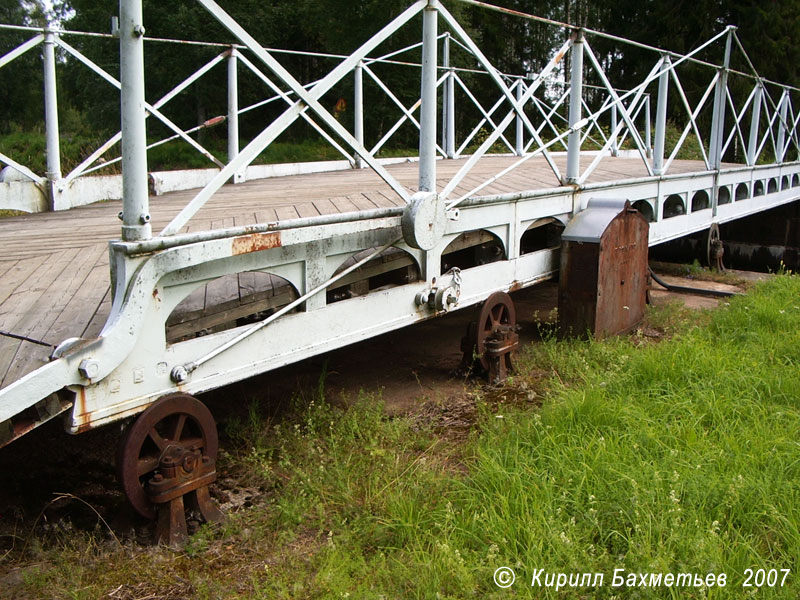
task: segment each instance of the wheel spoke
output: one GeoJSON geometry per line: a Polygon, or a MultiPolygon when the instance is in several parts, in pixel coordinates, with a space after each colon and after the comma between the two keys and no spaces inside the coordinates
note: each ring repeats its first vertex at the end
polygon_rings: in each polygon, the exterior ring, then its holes
{"type": "Polygon", "coordinates": [[[166,447],[168,443],[156,430],[154,426],[148,433],[148,435],[160,450],[163,451],[166,447]]]}
{"type": "Polygon", "coordinates": [[[171,440],[176,441],[180,441],[184,426],[186,421],[187,415],[185,414],[179,414],[176,419],[171,433],[171,440]]]}
{"type": "Polygon", "coordinates": [[[140,457],[137,463],[137,473],[139,477],[143,477],[142,476],[152,472],[158,467],[159,462],[159,458],[154,456],[150,456],[146,457],[140,457]]]}

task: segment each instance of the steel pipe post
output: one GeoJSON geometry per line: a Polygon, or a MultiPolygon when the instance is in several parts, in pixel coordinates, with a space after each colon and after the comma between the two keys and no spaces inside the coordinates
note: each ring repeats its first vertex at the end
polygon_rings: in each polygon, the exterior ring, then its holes
{"type": "MultiPolygon", "coordinates": [[[[524,153],[524,123],[522,117],[518,113],[516,120],[515,154],[521,157],[524,153]]],[[[518,79],[516,86],[516,101],[521,104],[524,93],[524,84],[523,79],[518,79]]]]}
{"type": "Polygon", "coordinates": [[[617,104],[612,105],[611,118],[611,134],[612,138],[611,143],[611,154],[614,158],[618,156],[618,150],[617,134],[616,132],[618,124],[617,104]]]}
{"type": "Polygon", "coordinates": [[[715,89],[709,155],[709,162],[712,169],[719,170],[722,160],[722,148],[724,141],[724,136],[726,105],[728,71],[730,63],[731,47],[734,27],[729,27],[726,42],[723,66],[720,71],[715,89]]]}
{"type": "MultiPolygon", "coordinates": [[[[232,161],[239,153],[239,114],[238,91],[238,52],[235,48],[231,48],[228,55],[227,62],[227,76],[228,108],[227,121],[228,127],[227,132],[228,162],[232,161]]],[[[237,171],[232,178],[233,183],[241,183],[245,181],[245,175],[244,171],[237,171]]]]}
{"type": "Polygon", "coordinates": [[[651,124],[651,118],[650,95],[648,94],[645,98],[645,142],[648,158],[652,159],[653,155],[651,124]]]}
{"type": "Polygon", "coordinates": [[[455,72],[450,63],[450,33],[444,35],[443,46],[442,65],[448,72],[447,76],[444,82],[444,88],[442,128],[442,145],[449,160],[455,158],[455,72]]]}
{"type": "MultiPolygon", "coordinates": [[[[364,117],[363,94],[363,63],[359,62],[354,69],[354,137],[360,145],[364,146],[364,117]]],[[[363,161],[360,156],[356,152],[355,161],[355,168],[359,169],[363,168],[363,161]]]]}
{"type": "Polygon", "coordinates": [[[48,184],[49,201],[51,210],[59,210],[58,194],[57,182],[62,178],[60,156],[59,122],[58,115],[56,69],[55,56],[55,34],[49,30],[45,32],[43,57],[44,63],[44,92],[46,148],[46,177],[48,184]]]}
{"type": "Polygon", "coordinates": [[[759,138],[760,115],[763,95],[763,87],[760,81],[756,85],[753,101],[753,106],[751,116],[751,122],[747,152],[746,161],[749,166],[755,165],[758,150],[759,138]]]}
{"type": "Polygon", "coordinates": [[[788,90],[784,90],[780,100],[779,116],[778,131],[776,145],[777,145],[775,161],[779,163],[783,161],[785,156],[785,144],[787,129],[786,127],[788,115],[789,95],[788,90]]]}
{"type": "Polygon", "coordinates": [[[144,73],[144,30],[142,15],[142,0],[120,0],[120,46],[121,96],[123,195],[123,214],[122,241],[136,241],[152,238],[149,208],[149,192],[147,162],[146,119],[144,73]]]}
{"type": "Polygon", "coordinates": [[[568,140],[568,151],[566,175],[563,184],[577,184],[580,176],[580,162],[581,140],[580,123],[582,119],[583,51],[583,32],[578,29],[571,51],[571,82],[569,106],[569,122],[570,132],[568,140]]]}
{"type": "Polygon", "coordinates": [[[437,0],[431,0],[428,5],[423,11],[423,34],[421,92],[419,158],[419,191],[436,192],[436,163],[437,95],[437,68],[438,4],[437,0]]]}
{"type": "Polygon", "coordinates": [[[665,56],[662,62],[661,72],[659,76],[658,87],[658,94],[656,112],[655,137],[653,156],[653,172],[657,175],[662,175],[664,170],[664,160],[665,138],[667,109],[669,86],[669,73],[671,66],[671,62],[669,56],[665,56]]]}

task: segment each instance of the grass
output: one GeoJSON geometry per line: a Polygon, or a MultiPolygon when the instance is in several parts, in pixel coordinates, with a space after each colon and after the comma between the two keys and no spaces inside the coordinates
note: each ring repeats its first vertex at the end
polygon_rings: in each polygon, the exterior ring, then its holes
{"type": "Polygon", "coordinates": [[[478,416],[467,440],[441,435],[413,418],[386,418],[378,398],[365,394],[345,410],[324,400],[324,373],[319,388],[298,399],[291,416],[274,423],[265,417],[266,408],[253,401],[248,415],[226,426],[230,441],[219,462],[227,477],[264,490],[262,501],[232,514],[221,528],[202,528],[182,552],[118,544],[102,532],[56,531],[33,537],[25,552],[15,547],[0,568],[15,573],[14,597],[99,598],[459,598],[796,598],[800,531],[800,377],[800,278],[783,274],[759,284],[712,313],[694,313],[675,305],[650,309],[646,325],[666,334],[656,343],[638,334],[604,341],[559,341],[543,327],[543,340],[520,353],[518,373],[501,388],[476,388],[472,395],[478,416]],[[726,573],[727,587],[643,588],[610,586],[615,568],[638,573],[726,573]],[[604,586],[551,589],[530,586],[536,569],[551,573],[604,573],[604,586]],[[792,569],[785,587],[742,588],[747,569],[792,569]],[[518,579],[510,590],[499,589],[492,578],[499,566],[513,567],[518,579]]]}

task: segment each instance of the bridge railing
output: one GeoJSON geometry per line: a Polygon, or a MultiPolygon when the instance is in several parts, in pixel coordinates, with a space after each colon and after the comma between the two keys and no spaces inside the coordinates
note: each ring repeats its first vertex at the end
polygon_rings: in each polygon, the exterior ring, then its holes
{"type": "MultiPolygon", "coordinates": [[[[798,137],[797,89],[759,78],[733,28],[728,28],[685,56],[596,31],[510,11],[473,0],[459,1],[564,30],[566,39],[540,71],[517,74],[500,73],[452,13],[434,0],[418,0],[349,56],[299,52],[338,61],[336,68],[317,81],[302,83],[274,57],[284,51],[263,48],[213,0],[198,0],[237,40],[236,45],[152,39],[130,32],[138,43],[202,44],[219,52],[151,104],[142,99],[144,119],[154,115],[172,134],[148,145],[145,125],[136,133],[146,150],[179,138],[205,157],[213,169],[171,185],[152,173],[148,183],[146,155],[137,168],[139,204],[146,207],[145,194],[204,183],[205,187],[160,234],[177,234],[225,182],[244,182],[259,154],[298,120],[302,120],[345,159],[344,167],[370,167],[401,198],[408,202],[413,191],[400,184],[385,168],[378,156],[397,132],[410,126],[419,132],[419,190],[431,189],[436,174],[436,158],[465,159],[457,173],[438,190],[450,209],[541,155],[553,171],[553,185],[584,185],[603,162],[624,151],[641,159],[646,176],[667,176],[675,160],[692,145],[708,171],[738,160],[746,165],[795,159],[800,148],[798,137]],[[226,64],[227,106],[220,115],[192,128],[181,127],[164,114],[165,108],[201,78],[218,76],[222,64],[226,64]],[[616,86],[594,46],[599,39],[653,53],[653,67],[639,84],[616,86]],[[364,128],[371,107],[364,100],[368,85],[380,91],[398,111],[397,119],[379,134],[364,128]],[[286,104],[286,110],[240,148],[239,116],[269,104],[286,104]],[[379,70],[384,63],[405,67],[421,72],[421,94],[415,99],[400,91],[379,70]],[[518,160],[464,192],[463,181],[486,156],[498,153],[516,154],[518,160]],[[352,126],[349,130],[329,106],[331,91],[348,78],[353,81],[352,126]],[[198,130],[227,122],[227,156],[209,151],[193,136],[198,130]],[[263,99],[244,107],[239,107],[238,78],[242,70],[256,77],[268,90],[263,99]],[[402,28],[417,27],[422,13],[423,40],[408,47],[381,51],[387,41],[402,28]],[[701,93],[688,94],[681,81],[687,66],[704,69],[708,76],[701,93]],[[667,140],[669,103],[677,104],[683,115],[677,142],[667,140]],[[699,58],[701,53],[724,44],[723,60],[718,64],[699,58]],[[749,73],[731,69],[731,54],[735,51],[746,57],[749,73]],[[589,164],[580,166],[588,151],[589,164]],[[567,151],[566,163],[557,153],[567,151]]],[[[89,194],[68,194],[78,181],[126,159],[103,157],[122,139],[122,132],[110,137],[65,176],[61,171],[56,83],[57,47],[67,59],[78,62],[118,90],[122,83],[65,40],[72,36],[115,37],[110,35],[1,25],[6,30],[30,32],[32,37],[0,58],[0,68],[41,45],[43,49],[47,167],[44,176],[1,152],[0,160],[47,192],[53,210],[92,200],[89,194]]],[[[144,209],[129,226],[138,230],[144,209]]]]}

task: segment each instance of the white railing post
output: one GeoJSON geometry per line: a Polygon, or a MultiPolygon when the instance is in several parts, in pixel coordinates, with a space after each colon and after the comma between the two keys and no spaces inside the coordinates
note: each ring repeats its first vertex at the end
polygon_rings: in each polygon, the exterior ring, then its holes
{"type": "Polygon", "coordinates": [[[709,162],[712,169],[719,170],[722,160],[722,149],[724,138],[725,117],[727,98],[727,86],[728,72],[730,61],[732,37],[735,28],[729,25],[726,40],[725,52],[723,66],[720,70],[719,77],[715,87],[709,155],[709,162]]]}
{"type": "Polygon", "coordinates": [[[653,155],[651,124],[651,115],[650,96],[648,93],[645,98],[645,143],[648,158],[652,159],[653,155]]]}
{"type": "Polygon", "coordinates": [[[786,125],[788,116],[789,94],[788,90],[785,88],[780,100],[779,117],[778,131],[776,143],[777,147],[775,160],[778,164],[783,161],[785,156],[785,142],[787,130],[786,125]]]}
{"type": "MultiPolygon", "coordinates": [[[[521,157],[524,153],[524,123],[521,115],[517,114],[516,118],[515,145],[515,154],[521,157]]],[[[517,80],[516,89],[516,99],[518,103],[521,103],[525,90],[524,82],[521,78],[517,80]]]]}
{"type": "Polygon", "coordinates": [[[566,176],[563,184],[575,184],[579,182],[580,170],[581,134],[579,125],[582,118],[583,57],[584,50],[582,30],[577,30],[571,52],[571,82],[569,106],[569,122],[570,132],[568,140],[568,151],[566,176]]]}
{"type": "Polygon", "coordinates": [[[145,94],[144,73],[144,27],[142,21],[142,0],[120,0],[120,47],[121,97],[123,193],[123,214],[122,237],[124,241],[146,240],[152,237],[149,208],[147,157],[145,94]]]}
{"type": "Polygon", "coordinates": [[[669,56],[664,56],[658,83],[658,94],[656,112],[655,137],[653,156],[653,171],[655,175],[662,175],[664,168],[664,157],[667,109],[669,86],[669,73],[671,66],[671,62],[669,56]]]}
{"type": "Polygon", "coordinates": [[[436,192],[436,161],[437,97],[437,68],[438,4],[435,0],[431,0],[423,11],[423,35],[420,122],[419,159],[419,191],[436,192]]]}
{"type": "Polygon", "coordinates": [[[44,62],[44,87],[46,154],[46,177],[48,185],[48,191],[50,210],[60,210],[59,193],[57,183],[62,177],[61,168],[57,90],[55,51],[55,34],[48,29],[45,33],[43,58],[44,62]]]}
{"type": "Polygon", "coordinates": [[[755,165],[759,142],[759,136],[760,116],[763,93],[763,85],[759,80],[756,85],[751,116],[751,122],[747,152],[746,161],[749,166],[755,165]]]}
{"type": "MultiPolygon", "coordinates": [[[[239,153],[239,114],[238,91],[238,51],[232,47],[228,53],[227,64],[227,81],[228,103],[227,126],[227,141],[228,153],[227,162],[232,161],[239,153]]],[[[234,174],[232,180],[234,184],[245,182],[245,171],[239,171],[234,174]]]]}
{"type": "Polygon", "coordinates": [[[611,118],[611,133],[610,131],[612,137],[611,142],[611,154],[614,158],[618,156],[618,143],[616,130],[617,130],[618,121],[617,104],[612,105],[611,118]]]}
{"type": "MultiPolygon", "coordinates": [[[[364,145],[364,117],[363,94],[363,62],[359,62],[354,69],[354,137],[359,144],[364,145]]],[[[363,168],[363,161],[360,156],[356,152],[355,161],[355,168],[359,169],[363,168]]]]}
{"type": "Polygon", "coordinates": [[[446,79],[444,81],[444,89],[442,127],[442,145],[449,160],[455,158],[455,72],[450,63],[450,34],[449,32],[444,35],[443,46],[442,65],[448,72],[446,79]]]}

